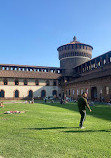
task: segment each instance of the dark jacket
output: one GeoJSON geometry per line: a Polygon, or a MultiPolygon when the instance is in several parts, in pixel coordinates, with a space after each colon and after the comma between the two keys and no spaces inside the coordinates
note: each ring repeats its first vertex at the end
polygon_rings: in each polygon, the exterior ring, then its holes
{"type": "Polygon", "coordinates": [[[85,97],[80,97],[78,100],[78,104],[79,112],[83,111],[81,110],[86,110],[86,106],[89,110],[89,106],[87,100],[88,99],[83,98],[85,97]]]}

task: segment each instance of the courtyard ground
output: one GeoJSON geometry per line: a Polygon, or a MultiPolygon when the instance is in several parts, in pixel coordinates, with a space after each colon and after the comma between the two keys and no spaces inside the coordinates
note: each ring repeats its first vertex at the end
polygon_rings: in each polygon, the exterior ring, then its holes
{"type": "Polygon", "coordinates": [[[43,104],[38,103],[32,104],[22,104],[18,103],[16,104],[6,104],[5,107],[0,109],[0,156],[7,158],[66,158],[111,158],[111,106],[102,104],[98,104],[92,107],[92,114],[87,110],[87,117],[85,123],[84,122],[85,129],[80,129],[78,128],[80,117],[76,103],[71,103],[63,105],[57,103],[47,104],[43,103],[43,104]],[[14,111],[16,110],[21,111],[25,111],[25,113],[17,114],[4,114],[5,111],[14,111]]]}

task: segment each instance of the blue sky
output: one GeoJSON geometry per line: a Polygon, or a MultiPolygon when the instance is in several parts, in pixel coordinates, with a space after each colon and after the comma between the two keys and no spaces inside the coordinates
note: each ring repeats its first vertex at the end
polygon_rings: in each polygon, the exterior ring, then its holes
{"type": "Polygon", "coordinates": [[[72,40],[75,34],[78,40],[83,43],[92,45],[94,49],[93,48],[92,56],[95,57],[100,55],[110,50],[111,50],[111,1],[109,0],[48,0],[0,0],[0,55],[1,53],[0,59],[0,63],[7,64],[37,65],[38,66],[55,66],[59,67],[59,64],[57,48],[63,44],[69,43],[72,40]]]}

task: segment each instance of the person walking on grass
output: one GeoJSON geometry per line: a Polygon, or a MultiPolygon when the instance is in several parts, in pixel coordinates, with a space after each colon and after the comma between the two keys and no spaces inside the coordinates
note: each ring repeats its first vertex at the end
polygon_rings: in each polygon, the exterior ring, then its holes
{"type": "Polygon", "coordinates": [[[88,108],[90,112],[92,111],[89,106],[88,102],[87,101],[87,93],[83,92],[82,96],[78,99],[78,106],[81,117],[79,127],[82,129],[86,127],[83,127],[83,124],[86,117],[86,106],[88,108]]]}

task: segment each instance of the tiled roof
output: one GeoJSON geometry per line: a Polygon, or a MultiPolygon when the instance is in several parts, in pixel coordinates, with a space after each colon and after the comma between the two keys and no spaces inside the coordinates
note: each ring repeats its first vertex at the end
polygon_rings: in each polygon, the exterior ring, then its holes
{"type": "Polygon", "coordinates": [[[9,70],[0,70],[0,77],[9,78],[31,78],[46,79],[58,79],[61,75],[61,74],[49,72],[38,72],[30,71],[32,72],[28,71],[23,71],[9,70]]]}
{"type": "Polygon", "coordinates": [[[78,41],[72,41],[72,42],[62,45],[62,46],[75,44],[83,45],[91,47],[92,49],[94,48],[90,45],[88,44],[81,43],[78,41]]]}
{"type": "Polygon", "coordinates": [[[91,45],[87,44],[81,43],[78,41],[72,41],[72,42],[65,44],[57,48],[57,50],[61,47],[69,45],[75,45],[75,44],[88,46],[92,48],[93,50],[93,47],[91,45]]]}

